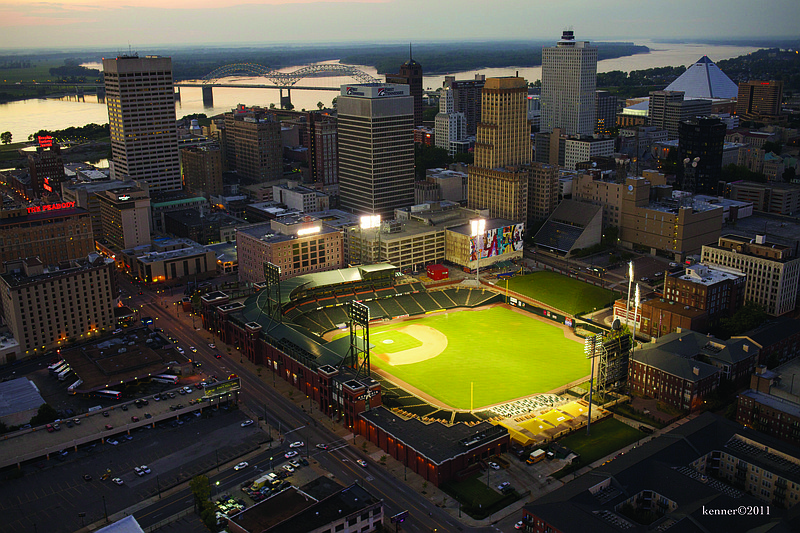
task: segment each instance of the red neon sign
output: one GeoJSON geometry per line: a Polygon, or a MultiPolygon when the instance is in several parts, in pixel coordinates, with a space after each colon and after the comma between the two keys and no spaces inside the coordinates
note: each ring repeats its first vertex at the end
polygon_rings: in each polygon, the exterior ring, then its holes
{"type": "Polygon", "coordinates": [[[29,214],[34,213],[44,212],[71,208],[75,207],[75,202],[64,202],[62,203],[57,203],[49,204],[38,206],[33,206],[27,207],[27,211],[29,214]]]}
{"type": "Polygon", "coordinates": [[[38,138],[38,142],[40,147],[52,147],[53,143],[53,141],[52,136],[37,136],[38,138]]]}

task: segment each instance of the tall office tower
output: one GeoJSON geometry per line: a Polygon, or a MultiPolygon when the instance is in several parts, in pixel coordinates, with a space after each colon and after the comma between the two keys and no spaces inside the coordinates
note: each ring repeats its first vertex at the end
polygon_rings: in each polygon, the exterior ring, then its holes
{"type": "Polygon", "coordinates": [[[152,191],[182,190],[171,58],[152,56],[120,56],[115,59],[103,59],[104,79],[109,119],[112,150],[112,172],[116,179],[140,179],[146,181],[152,191]]]}
{"type": "Polygon", "coordinates": [[[746,119],[752,119],[764,117],[776,117],[780,115],[782,98],[783,82],[774,80],[770,81],[751,80],[747,82],[740,82],[738,88],[738,96],[736,108],[737,115],[741,118],[746,119]]]}
{"type": "Polygon", "coordinates": [[[455,76],[446,76],[442,86],[446,89],[452,90],[453,96],[453,108],[454,112],[463,113],[466,119],[466,131],[468,136],[475,135],[477,131],[477,125],[481,120],[481,92],[485,82],[485,76],[477,73],[474,80],[455,80],[455,76]]]}
{"type": "Polygon", "coordinates": [[[466,118],[464,113],[454,112],[454,99],[453,90],[445,87],[440,95],[439,106],[439,111],[435,118],[435,145],[440,148],[447,150],[451,157],[456,151],[455,142],[466,138],[466,118]]]}
{"type": "Polygon", "coordinates": [[[677,176],[681,189],[689,192],[716,195],[721,194],[718,188],[721,177],[723,145],[726,132],[726,125],[717,118],[700,117],[695,119],[687,120],[680,123],[678,145],[679,162],[677,176]]]}
{"type": "Polygon", "coordinates": [[[423,125],[422,115],[423,107],[422,99],[423,95],[423,73],[422,66],[411,57],[411,50],[409,46],[409,60],[402,64],[398,73],[394,74],[386,74],[386,84],[401,84],[408,85],[410,89],[410,94],[413,98],[414,127],[418,127],[423,125]]]}
{"type": "Polygon", "coordinates": [[[558,204],[559,186],[559,170],[558,166],[550,165],[536,162],[531,164],[530,176],[528,188],[528,216],[529,222],[542,221],[547,219],[553,212],[558,204]]]}
{"type": "Polygon", "coordinates": [[[185,187],[190,195],[208,196],[220,196],[223,192],[222,169],[222,152],[217,144],[187,147],[180,150],[181,162],[185,187]]]}
{"type": "Polygon", "coordinates": [[[385,218],[393,218],[394,209],[412,205],[414,200],[414,170],[413,101],[407,85],[375,84],[343,85],[337,102],[340,204],[342,208],[361,214],[380,214],[385,218]]]}
{"type": "Polygon", "coordinates": [[[651,91],[649,94],[648,111],[649,125],[654,126],[659,129],[666,130],[666,124],[667,104],[672,103],[678,103],[683,102],[684,94],[682,91],[651,91]]]}
{"type": "Polygon", "coordinates": [[[337,124],[331,117],[317,112],[307,113],[307,123],[304,133],[303,143],[310,151],[308,159],[310,180],[314,183],[326,187],[337,185],[339,180],[338,173],[338,141],[337,124]]]}
{"type": "Polygon", "coordinates": [[[576,42],[572,31],[564,31],[561,38],[554,47],[544,47],[542,53],[542,89],[541,100],[542,114],[540,131],[551,131],[555,128],[561,128],[565,135],[593,135],[596,126],[595,111],[595,100],[597,61],[597,49],[588,42],[576,42]]]}
{"type": "Polygon", "coordinates": [[[271,111],[260,107],[249,108],[241,104],[229,113],[225,113],[224,118],[225,127],[222,133],[225,158],[228,170],[234,170],[240,175],[257,181],[271,181],[279,179],[283,176],[283,151],[280,123],[271,111]]]}
{"type": "Polygon", "coordinates": [[[611,131],[616,125],[617,97],[604,90],[597,90],[595,93],[595,116],[596,118],[595,133],[607,135],[611,133],[611,131]]]}
{"type": "Polygon", "coordinates": [[[519,76],[487,79],[482,92],[482,120],[478,127],[474,156],[474,164],[468,168],[468,207],[476,209],[489,209],[491,218],[502,218],[517,222],[527,221],[527,211],[529,168],[532,154],[529,129],[527,121],[527,81],[519,76]]]}

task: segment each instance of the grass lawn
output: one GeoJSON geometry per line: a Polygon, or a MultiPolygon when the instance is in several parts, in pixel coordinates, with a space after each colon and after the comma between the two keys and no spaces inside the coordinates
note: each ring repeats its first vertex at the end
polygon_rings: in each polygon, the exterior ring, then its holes
{"type": "Polygon", "coordinates": [[[508,283],[509,289],[535,299],[572,315],[584,312],[590,312],[595,308],[599,309],[608,305],[621,296],[618,292],[605,289],[557,273],[546,271],[535,272],[535,273],[511,277],[508,283]]]}
{"type": "Polygon", "coordinates": [[[370,328],[370,341],[378,345],[382,332],[411,324],[430,326],[447,336],[448,344],[444,351],[436,357],[416,363],[393,366],[375,357],[371,358],[371,364],[392,374],[454,408],[470,409],[470,383],[474,383],[474,396],[473,409],[536,393],[542,393],[588,375],[591,369],[583,353],[582,344],[564,337],[564,330],[500,306],[489,309],[430,315],[411,321],[370,328]]]}
{"type": "Polygon", "coordinates": [[[516,501],[518,497],[516,493],[504,495],[486,485],[486,473],[468,478],[460,482],[449,482],[443,485],[442,489],[461,503],[464,512],[477,519],[482,519],[516,501]]]}
{"type": "Polygon", "coordinates": [[[589,437],[583,428],[558,441],[562,445],[571,449],[580,456],[580,461],[558,472],[558,474],[562,475],[590,464],[646,436],[646,434],[613,418],[608,418],[592,425],[589,437]]]}

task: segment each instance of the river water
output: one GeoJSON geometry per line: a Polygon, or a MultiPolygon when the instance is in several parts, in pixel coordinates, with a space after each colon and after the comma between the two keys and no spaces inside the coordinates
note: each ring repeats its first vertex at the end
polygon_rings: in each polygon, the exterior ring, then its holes
{"type": "MultiPolygon", "coordinates": [[[[99,103],[94,95],[87,95],[79,99],[74,96],[61,98],[35,99],[0,104],[0,131],[11,131],[14,142],[26,141],[29,135],[42,129],[54,130],[91,123],[102,124],[108,122],[106,103],[99,103]]],[[[662,43],[647,41],[636,41],[650,48],[650,53],[617,58],[598,62],[598,72],[606,72],[614,70],[630,71],[665,66],[690,65],[702,56],[707,54],[714,62],[750,53],[758,49],[753,47],[662,43]]],[[[181,98],[176,104],[176,114],[178,118],[189,114],[204,113],[209,116],[228,111],[238,104],[268,107],[270,103],[279,104],[279,89],[252,89],[215,87],[213,91],[213,107],[204,107],[200,88],[182,87],[180,91],[181,98]]],[[[318,101],[329,107],[332,100],[339,93],[329,90],[292,90],[291,96],[295,109],[316,109],[318,101]]],[[[497,68],[454,73],[457,79],[473,79],[477,72],[487,77],[519,75],[530,81],[541,78],[541,67],[529,68],[497,68]]],[[[325,78],[304,78],[300,83],[306,86],[334,86],[356,82],[348,77],[329,77],[325,78]]],[[[442,86],[444,74],[424,77],[424,88],[432,90],[442,86]]],[[[240,83],[264,83],[264,79],[250,78],[236,78],[240,83]]],[[[381,79],[373,67],[360,66],[360,69],[377,78],[381,79]]],[[[289,67],[281,71],[290,72],[301,67],[289,67]]],[[[99,64],[85,64],[97,69],[99,64]]]]}

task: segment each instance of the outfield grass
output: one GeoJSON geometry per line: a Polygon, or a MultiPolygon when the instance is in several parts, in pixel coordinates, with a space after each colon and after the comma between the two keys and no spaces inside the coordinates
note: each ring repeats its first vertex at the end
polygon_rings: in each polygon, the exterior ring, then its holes
{"type": "Polygon", "coordinates": [[[534,273],[510,278],[508,285],[509,290],[525,295],[572,315],[584,312],[591,312],[595,308],[600,309],[610,304],[621,295],[617,292],[609,290],[553,272],[545,271],[540,271],[534,273]]]}
{"type": "Polygon", "coordinates": [[[592,463],[646,436],[643,432],[613,418],[609,418],[591,425],[590,435],[586,435],[585,429],[581,429],[558,441],[562,445],[568,447],[580,456],[581,460],[558,472],[559,477],[592,463]]]}
{"type": "Polygon", "coordinates": [[[582,344],[564,337],[563,330],[517,312],[501,307],[430,315],[411,321],[370,328],[371,343],[376,344],[381,332],[412,324],[430,326],[448,337],[448,345],[440,355],[422,362],[393,366],[375,357],[371,358],[371,364],[394,375],[454,408],[470,409],[470,383],[474,384],[474,400],[471,407],[475,409],[519,397],[548,391],[589,375],[590,367],[583,353],[582,344]]]}

